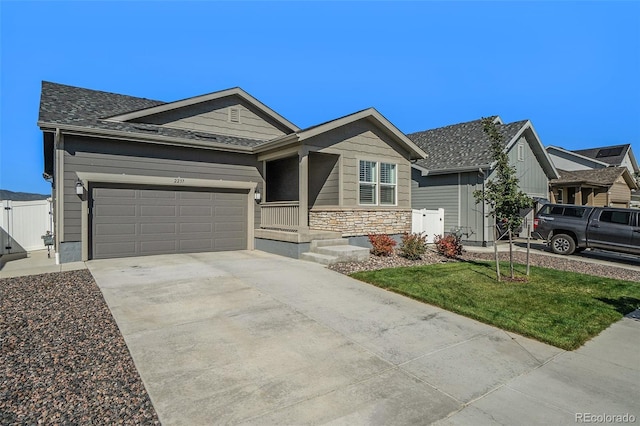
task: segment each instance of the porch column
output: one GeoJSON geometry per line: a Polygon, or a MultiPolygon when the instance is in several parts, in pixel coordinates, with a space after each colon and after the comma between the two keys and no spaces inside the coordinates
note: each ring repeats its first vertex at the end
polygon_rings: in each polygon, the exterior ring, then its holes
{"type": "Polygon", "coordinates": [[[309,204],[308,199],[308,150],[301,150],[299,153],[299,231],[306,231],[309,229],[308,224],[308,208],[309,204]]]}
{"type": "Polygon", "coordinates": [[[576,205],[582,205],[582,187],[580,186],[578,186],[575,193],[575,200],[574,200],[576,205]]]}

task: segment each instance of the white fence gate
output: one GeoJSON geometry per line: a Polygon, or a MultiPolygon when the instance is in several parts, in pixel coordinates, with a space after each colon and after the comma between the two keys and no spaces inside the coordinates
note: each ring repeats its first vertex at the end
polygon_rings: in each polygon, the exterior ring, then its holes
{"type": "Polygon", "coordinates": [[[425,209],[417,210],[416,209],[412,210],[412,233],[426,233],[428,243],[433,243],[436,235],[444,236],[444,209],[440,208],[437,210],[429,210],[425,209]]]}
{"type": "Polygon", "coordinates": [[[1,244],[0,249],[0,254],[17,253],[27,251],[46,249],[42,237],[47,231],[52,232],[51,202],[48,200],[22,201],[0,200],[0,240],[1,244]]]}

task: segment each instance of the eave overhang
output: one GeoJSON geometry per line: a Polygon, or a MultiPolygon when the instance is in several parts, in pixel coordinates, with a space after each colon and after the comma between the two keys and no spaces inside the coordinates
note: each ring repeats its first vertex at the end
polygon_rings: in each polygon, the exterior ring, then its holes
{"type": "Polygon", "coordinates": [[[92,128],[64,124],[40,122],[40,120],[37,124],[43,132],[54,132],[57,130],[64,131],[65,134],[94,137],[98,136],[110,139],[118,139],[146,143],[176,146],[242,153],[253,153],[253,148],[244,146],[224,144],[213,142],[202,143],[190,139],[173,137],[156,134],[148,134],[150,135],[108,129],[92,128]]]}

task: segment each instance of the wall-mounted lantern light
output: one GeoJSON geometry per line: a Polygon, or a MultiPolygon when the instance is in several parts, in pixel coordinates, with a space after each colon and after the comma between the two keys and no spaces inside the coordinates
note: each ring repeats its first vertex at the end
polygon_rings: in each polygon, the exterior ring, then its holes
{"type": "Polygon", "coordinates": [[[254,193],[254,198],[256,202],[260,203],[261,199],[261,194],[259,190],[260,189],[256,189],[254,193]]]}
{"type": "Polygon", "coordinates": [[[84,195],[84,189],[83,184],[79,179],[76,183],[76,194],[81,196],[84,195]]]}

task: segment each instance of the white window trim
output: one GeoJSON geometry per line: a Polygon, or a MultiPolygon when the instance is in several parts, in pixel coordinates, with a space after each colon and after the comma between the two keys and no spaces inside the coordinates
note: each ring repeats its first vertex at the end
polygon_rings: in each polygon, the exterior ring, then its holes
{"type": "Polygon", "coordinates": [[[357,193],[358,201],[358,205],[365,206],[394,207],[398,205],[398,164],[390,162],[365,159],[358,159],[358,195],[357,193]],[[360,181],[360,170],[361,162],[366,162],[370,162],[375,164],[374,182],[360,181]],[[361,203],[360,190],[362,184],[375,185],[375,203],[361,203]],[[382,164],[389,164],[393,165],[395,184],[380,183],[380,179],[381,174],[380,172],[382,164]],[[394,187],[394,204],[382,204],[380,201],[380,189],[383,185],[387,187],[392,186],[394,187]]]}

